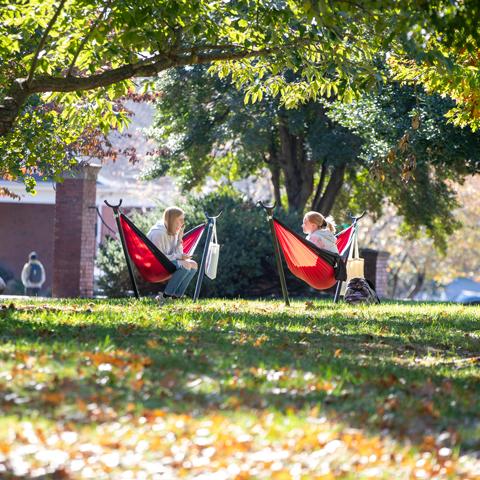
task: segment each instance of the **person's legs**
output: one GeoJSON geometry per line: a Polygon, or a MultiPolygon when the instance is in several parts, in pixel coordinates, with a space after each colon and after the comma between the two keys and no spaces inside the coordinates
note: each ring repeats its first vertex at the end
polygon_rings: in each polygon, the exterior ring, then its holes
{"type": "Polygon", "coordinates": [[[25,295],[28,296],[38,296],[40,291],[40,287],[25,287],[25,295]]]}
{"type": "Polygon", "coordinates": [[[183,280],[178,284],[176,289],[174,295],[178,297],[182,297],[184,294],[188,286],[195,275],[197,271],[197,269],[191,269],[187,270],[188,273],[184,276],[183,280]]]}
{"type": "Polygon", "coordinates": [[[178,269],[174,272],[167,285],[163,293],[168,296],[177,296],[176,292],[179,286],[182,284],[186,277],[188,278],[190,275],[190,271],[184,268],[183,266],[179,265],[178,269]]]}

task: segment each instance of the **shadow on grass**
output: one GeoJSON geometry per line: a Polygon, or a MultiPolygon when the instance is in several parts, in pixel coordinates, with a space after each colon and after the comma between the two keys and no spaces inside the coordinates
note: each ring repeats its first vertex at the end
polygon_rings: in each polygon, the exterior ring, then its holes
{"type": "MultiPolygon", "coordinates": [[[[195,323],[187,329],[175,318],[182,313],[169,310],[157,314],[163,318],[141,326],[129,321],[98,323],[91,312],[73,312],[75,322],[66,324],[59,319],[21,319],[15,310],[3,312],[0,329],[0,340],[34,357],[45,355],[52,371],[43,390],[27,375],[23,383],[14,378],[2,391],[0,403],[3,412],[21,416],[29,415],[82,423],[109,421],[114,411],[123,414],[134,404],[136,413],[157,408],[179,413],[207,414],[216,411],[245,409],[257,411],[304,412],[317,407],[321,415],[376,434],[387,433],[396,439],[420,443],[424,435],[450,431],[457,445],[464,450],[479,449],[480,443],[473,433],[480,421],[477,402],[480,392],[478,363],[467,360],[478,354],[478,338],[467,336],[479,328],[477,323],[466,315],[442,324],[436,319],[401,319],[398,315],[380,319],[345,318],[345,313],[321,309],[293,317],[291,312],[193,312],[195,323]],[[132,369],[127,364],[107,369],[91,362],[89,354],[103,352],[121,357],[130,353],[152,360],[145,367],[132,369]],[[45,389],[50,392],[62,392],[61,402],[52,402],[52,398],[44,395],[45,389]]],[[[0,356],[2,364],[15,368],[12,351],[7,349],[0,356]]]]}

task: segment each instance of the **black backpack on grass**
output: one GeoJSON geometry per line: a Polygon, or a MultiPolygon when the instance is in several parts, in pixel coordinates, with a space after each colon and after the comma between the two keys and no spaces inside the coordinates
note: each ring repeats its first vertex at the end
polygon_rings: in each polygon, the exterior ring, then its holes
{"type": "Polygon", "coordinates": [[[352,278],[348,283],[346,289],[344,299],[346,303],[353,304],[357,304],[362,303],[371,304],[375,303],[379,305],[380,301],[374,289],[372,284],[367,280],[363,278],[352,278]]]}

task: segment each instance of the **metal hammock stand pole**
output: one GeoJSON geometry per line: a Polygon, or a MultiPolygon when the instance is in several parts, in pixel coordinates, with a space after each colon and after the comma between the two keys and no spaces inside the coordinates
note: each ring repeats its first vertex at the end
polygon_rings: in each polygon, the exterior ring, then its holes
{"type": "Polygon", "coordinates": [[[266,205],[261,201],[257,202],[257,206],[261,206],[265,211],[267,215],[267,219],[270,227],[273,243],[276,262],[277,270],[279,275],[282,291],[283,298],[286,306],[290,306],[290,302],[289,298],[281,256],[279,244],[275,232],[273,220],[273,212],[275,208],[276,203],[270,206],[266,205]]]}
{"type": "Polygon", "coordinates": [[[209,216],[207,212],[204,212],[207,219],[207,234],[203,251],[199,268],[197,280],[193,299],[195,303],[199,296],[203,280],[205,273],[205,265],[210,243],[212,236],[213,232],[213,228],[217,219],[220,217],[223,212],[223,209],[218,215],[214,216],[209,216]]]}
{"type": "Polygon", "coordinates": [[[120,223],[119,214],[119,209],[122,203],[122,199],[120,199],[118,204],[114,205],[110,204],[107,200],[104,200],[104,203],[113,210],[123,250],[127,265],[130,278],[135,296],[138,300],[140,297],[138,287],[136,281],[130,259],[127,249],[125,240],[123,230],[120,223]]]}

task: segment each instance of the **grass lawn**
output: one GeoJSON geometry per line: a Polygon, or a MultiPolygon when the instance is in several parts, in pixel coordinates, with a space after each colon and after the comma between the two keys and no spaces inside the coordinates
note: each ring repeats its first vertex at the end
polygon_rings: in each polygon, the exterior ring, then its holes
{"type": "Polygon", "coordinates": [[[0,306],[0,478],[56,479],[93,478],[135,479],[166,478],[232,479],[429,478],[480,478],[480,307],[418,304],[385,304],[378,306],[352,307],[324,302],[294,302],[290,308],[277,301],[218,300],[178,303],[160,308],[151,301],[55,301],[6,304],[0,306]]]}

